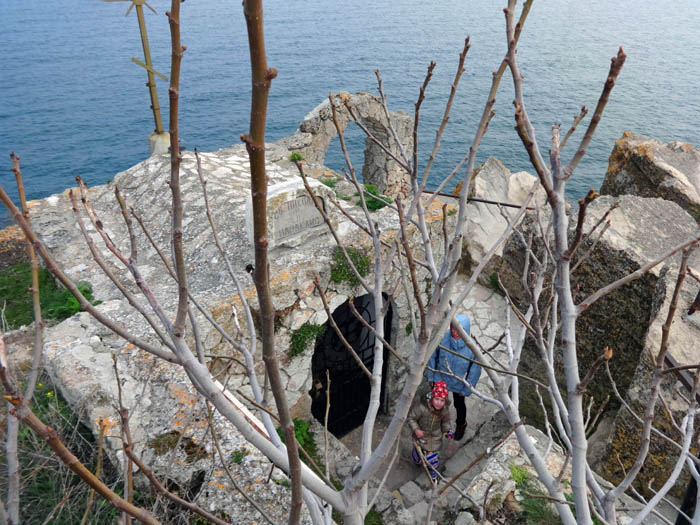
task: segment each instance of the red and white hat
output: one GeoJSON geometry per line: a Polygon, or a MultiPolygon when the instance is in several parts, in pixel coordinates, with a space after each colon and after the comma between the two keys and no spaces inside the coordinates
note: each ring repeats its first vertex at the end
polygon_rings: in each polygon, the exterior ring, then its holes
{"type": "Polygon", "coordinates": [[[445,381],[441,380],[435,383],[432,390],[432,398],[441,398],[446,399],[448,395],[448,392],[445,381]]]}

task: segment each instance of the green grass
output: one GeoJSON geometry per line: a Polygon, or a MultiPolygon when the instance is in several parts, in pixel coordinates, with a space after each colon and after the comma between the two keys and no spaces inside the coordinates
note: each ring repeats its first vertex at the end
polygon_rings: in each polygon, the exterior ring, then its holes
{"type": "MultiPolygon", "coordinates": [[[[26,262],[0,269],[0,296],[5,302],[5,316],[10,330],[25,325],[30,325],[34,320],[31,290],[31,271],[30,264],[26,262]]],[[[58,285],[49,272],[44,268],[39,268],[39,278],[40,302],[43,318],[61,320],[68,318],[81,310],[79,303],[68,291],[58,285]]],[[[100,304],[93,299],[92,286],[86,282],[78,282],[77,287],[86,298],[94,304],[100,304]]]]}
{"type": "Polygon", "coordinates": [[[492,289],[497,292],[501,292],[499,281],[499,277],[497,273],[493,272],[495,273],[490,274],[489,279],[489,284],[491,288],[492,289]]]}
{"type": "Polygon", "coordinates": [[[523,466],[510,465],[511,475],[511,479],[516,483],[516,487],[520,489],[527,483],[529,482],[531,478],[530,474],[527,469],[523,466]]]}
{"type": "MultiPolygon", "coordinates": [[[[378,190],[376,186],[371,184],[365,184],[365,188],[368,193],[374,196],[365,196],[365,202],[366,206],[369,211],[376,211],[383,208],[388,204],[392,203],[394,201],[391,198],[381,195],[378,190]]],[[[361,201],[359,198],[356,204],[361,205],[361,201]]]]}
{"type": "MultiPolygon", "coordinates": [[[[319,466],[321,465],[313,432],[310,431],[310,424],[308,421],[298,418],[293,419],[294,428],[294,432],[296,439],[300,445],[319,466]]],[[[276,430],[282,441],[285,442],[285,437],[281,427],[276,430]]],[[[306,463],[308,462],[302,454],[301,460],[306,463]]]]}
{"type": "Polygon", "coordinates": [[[338,179],[332,178],[322,178],[324,179],[319,179],[321,183],[332,189],[333,188],[335,187],[338,181],[338,179]]]}
{"type": "MultiPolygon", "coordinates": [[[[20,517],[22,523],[43,523],[53,510],[57,509],[50,523],[62,525],[72,525],[80,522],[85,511],[89,488],[72,471],[56,458],[49,446],[26,425],[20,425],[18,439],[18,450],[21,469],[20,517]],[[66,495],[67,500],[58,506],[66,495]]],[[[71,451],[90,471],[95,472],[98,452],[98,444],[90,429],[80,422],[79,415],[73,412],[47,375],[41,374],[30,406],[39,419],[54,430],[71,451]]],[[[97,494],[87,522],[93,524],[115,524],[119,512],[97,494]]],[[[116,492],[120,494],[123,484],[115,468],[110,464],[105,456],[103,460],[103,472],[101,479],[116,492]]],[[[0,452],[0,471],[5,471],[4,446],[0,452]]],[[[0,479],[0,493],[6,493],[6,479],[0,479]]],[[[20,388],[25,387],[20,380],[20,388]]]]}
{"type": "Polygon", "coordinates": [[[325,325],[318,325],[306,322],[296,330],[292,331],[290,338],[289,356],[293,357],[302,353],[308,348],[310,344],[316,341],[317,337],[323,334],[325,330],[325,325]]]}
{"type": "Polygon", "coordinates": [[[561,523],[559,516],[551,504],[545,498],[541,497],[546,495],[541,489],[538,483],[524,466],[520,466],[510,465],[511,477],[516,482],[516,487],[520,492],[522,499],[520,503],[524,510],[524,522],[528,525],[548,525],[561,523]]]}
{"type": "Polygon", "coordinates": [[[250,453],[245,447],[240,447],[242,448],[237,449],[232,452],[232,461],[237,464],[241,464],[244,458],[250,453]]]}
{"type": "MultiPolygon", "coordinates": [[[[520,491],[522,498],[520,503],[524,510],[523,516],[524,522],[528,525],[538,525],[561,524],[561,520],[553,506],[545,498],[539,497],[548,495],[542,490],[542,486],[537,482],[529,470],[523,466],[510,465],[511,477],[516,482],[516,488],[520,491]]],[[[564,494],[567,501],[573,502],[574,498],[572,492],[568,492],[564,494]]],[[[594,525],[603,525],[599,520],[594,517],[592,519],[594,525]]],[[[563,485],[569,486],[567,480],[563,480],[563,485]]]]}
{"type": "MultiPolygon", "coordinates": [[[[345,282],[354,287],[360,284],[355,274],[348,264],[340,247],[336,247],[332,256],[331,269],[331,281],[337,284],[345,282]]],[[[368,275],[370,263],[369,258],[356,248],[352,247],[346,247],[347,254],[361,277],[368,275]]]]}
{"type": "Polygon", "coordinates": [[[283,478],[279,477],[281,478],[273,478],[273,482],[277,484],[286,488],[290,488],[291,486],[289,479],[283,478]]]}

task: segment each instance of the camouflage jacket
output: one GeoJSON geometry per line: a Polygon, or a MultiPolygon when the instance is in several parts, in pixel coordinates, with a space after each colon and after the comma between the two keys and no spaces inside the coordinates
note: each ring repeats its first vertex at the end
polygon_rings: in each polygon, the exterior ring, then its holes
{"type": "Polygon", "coordinates": [[[426,399],[413,406],[409,414],[408,423],[411,429],[413,438],[416,439],[414,432],[421,429],[424,433],[421,445],[424,450],[431,451],[436,451],[441,447],[443,435],[450,430],[450,425],[449,408],[450,402],[447,400],[444,407],[439,411],[435,410],[426,399]]]}

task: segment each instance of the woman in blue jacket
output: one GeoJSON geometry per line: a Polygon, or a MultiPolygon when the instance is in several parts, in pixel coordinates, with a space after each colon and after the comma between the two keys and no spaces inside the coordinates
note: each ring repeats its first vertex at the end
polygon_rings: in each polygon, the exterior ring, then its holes
{"type": "MultiPolygon", "coordinates": [[[[458,440],[463,438],[466,427],[466,412],[465,397],[471,395],[471,389],[457,378],[465,378],[474,387],[477,383],[481,374],[481,366],[474,362],[460,357],[440,348],[442,346],[454,352],[470,359],[474,359],[474,356],[453,325],[445,335],[431,357],[427,367],[436,371],[427,370],[427,376],[431,386],[436,382],[441,380],[446,382],[448,390],[452,392],[455,409],[457,414],[455,435],[453,439],[458,440]],[[449,365],[449,369],[456,377],[449,374],[446,361],[449,365]]],[[[462,327],[468,336],[470,333],[470,320],[466,315],[460,314],[456,316],[456,320],[462,327]]]]}

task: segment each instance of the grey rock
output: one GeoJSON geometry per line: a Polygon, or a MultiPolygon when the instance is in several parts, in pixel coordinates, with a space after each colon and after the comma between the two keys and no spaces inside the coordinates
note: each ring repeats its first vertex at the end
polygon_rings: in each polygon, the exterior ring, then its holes
{"type": "Polygon", "coordinates": [[[425,496],[425,489],[418,486],[415,482],[411,481],[399,488],[399,491],[403,499],[404,506],[408,508],[419,502],[423,500],[425,496]]]}
{"type": "MultiPolygon", "coordinates": [[[[471,201],[468,206],[469,211],[466,226],[465,243],[463,248],[462,265],[467,274],[472,272],[490,249],[493,243],[506,229],[508,222],[506,218],[514,218],[519,210],[515,208],[498,206],[481,202],[471,201]]],[[[479,169],[472,186],[470,197],[497,202],[523,205],[530,189],[539,185],[537,178],[526,172],[511,173],[498,158],[489,158],[479,169]]],[[[492,271],[499,263],[503,250],[502,244],[495,252],[494,257],[486,270],[482,274],[482,282],[487,281],[492,271]]],[[[530,204],[533,208],[536,202],[541,205],[545,202],[544,192],[540,186],[530,204]]]]}
{"type": "Polygon", "coordinates": [[[454,523],[454,525],[473,525],[477,523],[477,522],[473,516],[470,512],[461,512],[457,518],[454,523]]]}
{"type": "MultiPolygon", "coordinates": [[[[235,517],[237,522],[258,521],[257,512],[232,493],[222,470],[210,467],[213,445],[206,436],[205,405],[180,369],[136,350],[83,312],[46,331],[45,343],[46,365],[65,397],[76,409],[85,407],[87,422],[96,433],[100,418],[115,424],[116,382],[112,367],[112,354],[118,355],[118,366],[124,404],[132,410],[131,429],[139,453],[156,471],[186,486],[202,472],[206,472],[200,500],[205,506],[235,517]],[[148,443],[173,430],[200,448],[205,457],[191,462],[183,449],[158,457],[148,443]]],[[[307,320],[321,324],[327,317],[314,290],[313,277],[318,272],[332,311],[358,292],[357,288],[329,283],[332,243],[323,235],[298,237],[294,249],[282,243],[271,251],[274,299],[279,325],[277,340],[289,403],[299,409],[295,414],[311,420],[307,392],[310,387],[312,349],[290,359],[286,351],[291,332],[307,320]]],[[[234,286],[210,233],[194,155],[184,151],[181,174],[184,203],[183,230],[190,289],[208,312],[231,333],[236,333],[236,320],[246,319],[234,286]]],[[[72,279],[91,281],[96,297],[103,301],[98,310],[139,337],[153,339],[153,331],[96,265],[75,222],[67,192],[32,203],[30,219],[57,262],[72,279]]],[[[254,258],[244,220],[250,180],[248,160],[243,146],[200,155],[212,211],[225,252],[230,256],[233,272],[254,309],[258,306],[253,283],[245,268],[254,258]]],[[[128,254],[129,236],[112,197],[116,185],[128,203],[139,213],[159,248],[169,246],[169,192],[165,184],[169,170],[167,156],[155,156],[116,176],[111,184],[88,189],[88,198],[109,237],[128,254]]],[[[284,521],[285,505],[278,504],[290,496],[286,487],[264,483],[270,466],[259,452],[252,450],[243,463],[230,467],[276,521],[284,521]]],[[[138,267],[166,312],[173,311],[178,288],[164,269],[157,253],[143,235],[137,234],[138,267]]],[[[299,182],[298,172],[289,160],[289,150],[278,144],[267,144],[266,157],[270,185],[299,182]]],[[[82,220],[111,272],[135,295],[135,302],[146,305],[124,267],[105,249],[97,231],[83,213],[82,220]]],[[[215,420],[224,452],[229,458],[232,451],[248,446],[240,434],[222,418],[215,420]]],[[[350,221],[333,218],[345,243],[369,250],[366,237],[350,221]]],[[[339,453],[329,463],[340,479],[353,470],[357,460],[338,442],[330,448],[339,453]]],[[[205,353],[230,355],[231,350],[214,329],[202,333],[205,353]]],[[[386,384],[390,400],[402,387],[403,369],[391,365],[386,384]]],[[[372,214],[379,228],[385,232],[399,228],[393,213],[387,209],[372,214]]],[[[237,368],[229,378],[229,388],[251,395],[248,378],[237,368]]],[[[408,357],[410,335],[403,330],[396,330],[395,346],[408,357]]],[[[402,299],[396,301],[394,318],[405,325],[410,315],[402,299]]],[[[110,438],[105,448],[116,463],[122,455],[120,441],[110,438]]],[[[256,370],[262,380],[261,345],[257,344],[256,370]]],[[[335,197],[325,185],[316,186],[329,200],[335,197]]],[[[383,492],[378,500],[383,507],[393,498],[383,492]]],[[[420,254],[420,239],[414,236],[409,241],[420,254]]],[[[350,203],[347,211],[357,217],[362,212],[350,203]]],[[[240,322],[243,337],[248,336],[245,322],[240,322]]],[[[441,220],[430,225],[439,232],[441,220]]]]}
{"type": "Polygon", "coordinates": [[[429,505],[426,501],[422,501],[412,506],[407,510],[407,514],[401,514],[401,516],[408,519],[408,521],[400,521],[399,523],[407,525],[411,524],[411,525],[427,523],[427,514],[429,505]]]}
{"type": "Polygon", "coordinates": [[[675,141],[665,144],[657,140],[633,135],[626,131],[615,145],[611,154],[609,164],[601,190],[601,194],[620,195],[629,194],[647,197],[659,197],[676,202],[693,216],[696,220],[700,220],[700,152],[690,144],[675,141]]]}

